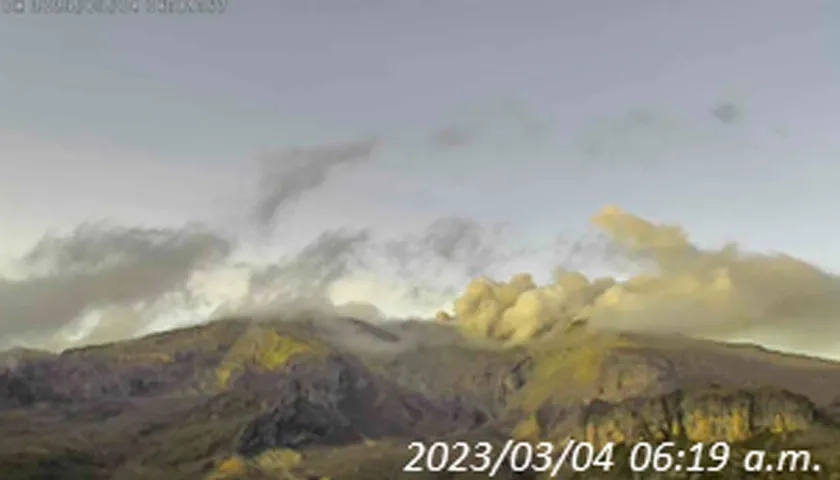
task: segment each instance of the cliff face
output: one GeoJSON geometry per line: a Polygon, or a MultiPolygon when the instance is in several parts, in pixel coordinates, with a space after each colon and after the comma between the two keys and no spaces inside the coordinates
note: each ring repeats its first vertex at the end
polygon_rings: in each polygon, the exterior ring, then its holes
{"type": "Polygon", "coordinates": [[[705,388],[681,389],[662,396],[629,400],[615,404],[598,401],[592,402],[583,408],[579,427],[573,436],[601,445],[610,442],[620,443],[638,440],[657,442],[668,440],[683,440],[708,443],[723,441],[733,443],[746,441],[765,434],[786,434],[803,432],[821,427],[834,428],[828,417],[820,413],[811,401],[802,396],[778,389],[744,390],[730,390],[713,387],[705,388]]]}
{"type": "MultiPolygon", "coordinates": [[[[403,478],[402,467],[412,454],[405,447],[411,439],[460,439],[502,442],[508,438],[561,443],[568,439],[629,444],[640,439],[686,443],[728,441],[737,449],[755,445],[783,446],[807,443],[831,466],[840,440],[831,399],[840,397],[840,366],[832,363],[686,339],[584,334],[551,340],[525,348],[498,350],[453,340],[446,325],[367,325],[353,319],[335,319],[325,328],[306,322],[253,322],[230,320],[113,344],[53,354],[7,354],[0,370],[0,469],[2,478],[133,479],[164,478],[329,478],[345,480],[403,478]],[[436,338],[429,345],[414,341],[425,334],[436,338]]],[[[503,469],[497,478],[537,478],[535,474],[516,474],[503,469]]],[[[410,478],[449,478],[441,474],[415,475],[410,478]]]]}
{"type": "MultiPolygon", "coordinates": [[[[840,475],[840,456],[836,447],[840,437],[836,396],[840,383],[836,365],[822,361],[767,352],[753,347],[739,347],[679,338],[647,338],[635,336],[593,335],[567,342],[538,346],[524,365],[526,378],[513,397],[503,420],[515,438],[534,442],[549,441],[559,446],[571,439],[588,441],[599,447],[612,442],[623,452],[615,456],[626,461],[630,446],[639,441],[648,441],[656,445],[667,441],[685,449],[698,441],[708,445],[722,441],[731,446],[733,458],[741,458],[752,449],[765,449],[775,453],[785,448],[806,450],[821,458],[822,472],[794,472],[787,477],[780,473],[763,473],[764,478],[834,478],[830,474],[840,475]]],[[[631,472],[626,463],[599,478],[648,478],[631,472]]],[[[721,478],[740,478],[744,473],[732,469],[721,478]]],[[[692,478],[687,472],[669,474],[666,478],[692,478]]],[[[565,472],[571,478],[579,478],[574,472],[565,472]]]]}

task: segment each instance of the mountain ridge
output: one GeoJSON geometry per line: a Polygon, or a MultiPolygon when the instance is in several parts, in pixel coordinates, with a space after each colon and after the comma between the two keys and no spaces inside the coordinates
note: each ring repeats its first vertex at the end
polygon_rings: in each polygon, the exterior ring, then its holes
{"type": "MultiPolygon", "coordinates": [[[[561,443],[569,438],[626,444],[645,438],[655,441],[726,441],[736,445],[758,442],[795,445],[800,441],[816,445],[840,439],[836,412],[840,410],[840,363],[687,337],[592,331],[585,326],[524,346],[501,348],[465,338],[452,326],[420,321],[378,322],[297,312],[268,319],[232,318],[115,343],[67,350],[57,354],[18,352],[14,361],[0,365],[0,429],[13,435],[0,443],[0,468],[20,472],[18,478],[209,478],[368,479],[402,478],[409,440],[462,439],[502,442],[507,438],[561,443]]],[[[827,465],[840,465],[840,457],[822,448],[814,450],[827,465]]],[[[503,470],[498,478],[541,478],[535,473],[530,477],[503,470]]],[[[412,478],[451,478],[436,473],[412,478]]]]}

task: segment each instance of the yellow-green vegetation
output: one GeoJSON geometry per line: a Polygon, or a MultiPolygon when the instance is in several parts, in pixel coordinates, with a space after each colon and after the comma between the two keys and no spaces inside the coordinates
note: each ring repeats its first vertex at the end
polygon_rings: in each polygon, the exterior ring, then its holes
{"type": "Polygon", "coordinates": [[[707,443],[723,441],[731,443],[743,442],[764,434],[776,436],[816,431],[821,428],[829,428],[834,436],[840,432],[824,420],[814,416],[813,407],[805,400],[782,392],[756,391],[732,391],[710,388],[697,390],[685,390],[640,402],[603,406],[588,413],[578,434],[594,444],[602,445],[608,442],[630,442],[642,439],[655,442],[678,439],[707,443]]]}
{"type": "Polygon", "coordinates": [[[584,437],[586,441],[594,445],[604,445],[610,442],[617,443],[621,443],[634,440],[628,437],[627,432],[632,431],[632,424],[635,419],[622,417],[611,418],[598,424],[592,423],[587,423],[584,429],[584,437]]]}
{"type": "MultiPolygon", "coordinates": [[[[833,412],[814,408],[829,402],[811,401],[790,391],[812,397],[811,390],[784,386],[792,380],[824,390],[824,399],[835,395],[828,365],[811,368],[809,359],[784,359],[776,369],[775,354],[687,339],[592,331],[583,321],[514,350],[488,338],[451,345],[431,345],[394,357],[365,356],[361,362],[383,377],[436,399],[439,392],[461,394],[464,401],[494,406],[492,427],[458,432],[459,439],[499,443],[509,436],[528,442],[548,441],[560,446],[569,438],[597,443],[616,442],[616,465],[611,472],[564,472],[563,479],[698,478],[687,475],[633,474],[626,463],[630,447],[639,440],[674,441],[683,450],[693,443],[724,441],[732,445],[733,460],[749,449],[807,448],[828,472],[840,472],[839,431],[829,419],[833,412]]],[[[9,409],[0,413],[0,425],[7,438],[0,459],[1,480],[39,478],[146,480],[150,478],[225,480],[379,480],[404,477],[402,469],[413,455],[406,447],[409,439],[373,436],[348,445],[308,443],[301,450],[269,449],[254,456],[238,455],[250,436],[242,434],[277,398],[271,386],[283,381],[273,376],[243,378],[243,374],[281,372],[299,359],[318,361],[335,350],[306,323],[229,320],[130,341],[71,351],[68,372],[79,362],[83,374],[102,364],[143,363],[153,368],[136,370],[158,374],[165,384],[160,397],[139,396],[122,405],[119,399],[52,408],[9,409]],[[187,390],[201,395],[170,395],[187,390]]],[[[367,414],[374,409],[388,423],[393,410],[388,397],[360,395],[367,404],[350,405],[345,413],[355,422],[381,420],[367,414]]],[[[792,473],[746,477],[742,472],[727,471],[701,478],[802,478],[828,479],[837,477],[792,473]]],[[[487,478],[478,472],[451,475],[431,472],[411,475],[414,479],[487,478]]],[[[536,475],[517,475],[503,469],[496,479],[536,479],[536,475]]],[[[382,395],[402,394],[383,386],[382,395]]]]}
{"type": "Polygon", "coordinates": [[[733,407],[731,412],[724,414],[713,414],[707,411],[697,409],[686,413],[683,421],[684,435],[691,440],[707,442],[722,440],[731,442],[744,441],[750,438],[754,434],[750,430],[749,406],[739,406],[733,407]]]}
{"type": "Polygon", "coordinates": [[[298,452],[291,449],[271,449],[261,453],[257,456],[253,460],[260,469],[268,471],[283,471],[288,470],[297,466],[301,463],[303,456],[298,452]]]}
{"type": "Polygon", "coordinates": [[[237,455],[224,459],[218,466],[214,472],[209,475],[207,480],[231,480],[243,478],[247,478],[249,471],[249,467],[246,460],[242,457],[237,455]]]}
{"type": "Polygon", "coordinates": [[[250,322],[246,320],[219,320],[208,324],[169,331],[129,340],[68,350],[62,354],[69,356],[101,356],[109,360],[118,362],[167,363],[173,361],[176,354],[194,351],[205,353],[213,353],[226,350],[234,340],[240,336],[247,329],[250,322]]]}
{"type": "Polygon", "coordinates": [[[537,418],[536,414],[532,413],[526,416],[526,418],[516,425],[512,433],[514,438],[525,441],[536,442],[540,440],[542,433],[542,429],[537,418]]]}
{"type": "Polygon", "coordinates": [[[617,349],[635,347],[633,343],[620,335],[603,333],[593,333],[580,329],[572,334],[552,338],[533,347],[532,353],[535,363],[532,379],[528,383],[515,403],[527,412],[531,412],[549,400],[582,399],[595,395],[598,381],[602,373],[605,362],[617,349]]]}
{"type": "Polygon", "coordinates": [[[802,431],[808,429],[809,425],[800,418],[796,416],[792,415],[787,412],[779,412],[774,415],[773,423],[770,430],[775,434],[782,434],[802,431]]]}
{"type": "Polygon", "coordinates": [[[741,442],[765,432],[775,435],[780,435],[808,431],[819,425],[808,410],[782,399],[762,399],[760,396],[751,401],[746,395],[732,396],[718,399],[707,397],[691,402],[693,407],[686,406],[684,401],[683,429],[685,438],[695,441],[718,441],[741,442]],[[755,414],[754,402],[762,402],[762,410],[774,409],[760,416],[755,414]]]}
{"type": "Polygon", "coordinates": [[[238,375],[249,369],[254,369],[260,372],[267,372],[274,371],[284,366],[294,357],[306,354],[316,355],[325,353],[328,347],[316,341],[302,339],[268,326],[258,325],[253,325],[235,341],[216,369],[216,386],[223,389],[229,387],[238,375]]]}
{"type": "Polygon", "coordinates": [[[113,357],[113,360],[119,363],[133,363],[156,364],[168,364],[174,362],[174,358],[171,354],[162,352],[150,352],[146,353],[130,353],[113,357]]]}
{"type": "MultiPolygon", "coordinates": [[[[303,459],[302,453],[289,449],[277,449],[266,451],[253,458],[246,458],[239,455],[234,455],[223,460],[207,478],[207,480],[242,480],[246,479],[263,480],[297,480],[303,478],[310,478],[297,470],[303,459]]],[[[327,476],[319,480],[330,480],[327,476]]]]}

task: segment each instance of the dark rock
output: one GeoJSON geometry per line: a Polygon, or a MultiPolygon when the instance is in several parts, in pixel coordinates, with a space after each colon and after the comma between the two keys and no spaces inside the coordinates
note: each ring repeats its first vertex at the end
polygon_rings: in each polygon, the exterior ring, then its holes
{"type": "Polygon", "coordinates": [[[262,395],[270,395],[275,399],[270,410],[254,419],[245,429],[239,441],[238,451],[248,456],[270,448],[299,448],[310,444],[331,445],[352,443],[363,438],[375,438],[391,436],[411,436],[442,435],[461,429],[468,430],[486,422],[489,417],[466,399],[453,398],[436,400],[402,389],[366,370],[364,366],[350,358],[339,356],[332,356],[323,360],[293,364],[287,371],[277,375],[252,375],[243,377],[235,384],[239,388],[249,388],[244,385],[261,383],[262,395]]]}

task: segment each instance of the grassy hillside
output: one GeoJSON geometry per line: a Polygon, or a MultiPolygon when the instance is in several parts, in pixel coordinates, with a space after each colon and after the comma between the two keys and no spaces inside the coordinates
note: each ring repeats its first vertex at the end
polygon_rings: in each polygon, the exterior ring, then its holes
{"type": "MultiPolygon", "coordinates": [[[[203,479],[282,478],[291,479],[485,478],[480,475],[402,474],[402,466],[412,457],[406,446],[411,439],[484,440],[500,444],[509,438],[562,445],[570,438],[602,444],[616,442],[621,453],[642,439],[688,446],[695,442],[730,442],[734,458],[753,448],[808,448],[824,467],[821,472],[795,476],[765,473],[762,478],[829,478],[840,469],[840,433],[836,416],[840,395],[840,364],[771,352],[750,346],[735,346],[684,338],[597,333],[581,328],[527,347],[503,350],[461,340],[446,327],[422,323],[372,325],[352,319],[301,318],[272,321],[228,320],[139,339],[67,351],[59,355],[28,351],[6,352],[0,373],[0,479],[203,479]]],[[[619,462],[613,471],[597,478],[667,478],[650,474],[633,475],[619,462]]],[[[516,474],[503,469],[497,478],[545,478],[534,472],[516,474]]],[[[743,472],[722,471],[717,478],[743,478],[743,472]]],[[[685,472],[668,478],[693,478],[685,472]]]]}

